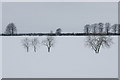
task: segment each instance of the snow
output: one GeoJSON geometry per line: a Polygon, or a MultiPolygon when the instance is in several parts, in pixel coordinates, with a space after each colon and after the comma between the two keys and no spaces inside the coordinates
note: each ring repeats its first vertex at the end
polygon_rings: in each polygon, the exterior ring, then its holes
{"type": "MultiPolygon", "coordinates": [[[[37,52],[35,53],[32,46],[30,47],[30,51],[27,53],[25,48],[22,45],[22,40],[27,37],[12,37],[8,36],[10,37],[5,36],[7,37],[2,37],[3,63],[3,78],[104,78],[117,78],[118,76],[118,37],[113,37],[113,42],[114,42],[110,48],[101,48],[100,52],[99,54],[95,54],[95,52],[90,48],[85,45],[85,38],[87,37],[80,37],[66,36],[62,37],[58,36],[55,37],[55,46],[51,48],[51,52],[49,54],[47,51],[47,47],[41,44],[37,47],[37,52]]],[[[40,42],[46,38],[46,36],[37,36],[40,42]]],[[[32,39],[35,38],[32,36],[27,38],[32,39]]]]}

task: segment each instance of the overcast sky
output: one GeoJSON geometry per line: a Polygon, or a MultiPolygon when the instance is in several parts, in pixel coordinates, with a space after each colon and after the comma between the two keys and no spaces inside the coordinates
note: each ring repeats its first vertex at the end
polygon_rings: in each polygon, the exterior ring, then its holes
{"type": "MultiPolygon", "coordinates": [[[[3,62],[3,77],[5,78],[9,77],[14,77],[18,78],[22,77],[29,77],[42,78],[55,77],[59,78],[60,77],[64,78],[68,77],[85,78],[94,78],[92,77],[99,78],[106,78],[110,77],[114,78],[118,77],[118,38],[113,37],[114,41],[113,39],[114,44],[108,49],[109,48],[101,48],[100,53],[101,54],[95,54],[93,50],[87,47],[85,47],[85,37],[58,37],[54,38],[56,39],[55,47],[52,48],[50,54],[47,53],[47,50],[45,46],[40,46],[39,50],[35,55],[32,50],[32,48],[30,54],[25,53],[24,48],[22,47],[21,40],[25,37],[4,37],[2,38],[3,62]]],[[[62,28],[63,32],[82,32],[83,28],[85,24],[91,24],[101,22],[106,23],[104,22],[109,22],[113,24],[118,22],[118,11],[117,4],[119,3],[91,3],[93,2],[87,3],[67,3],[69,2],[63,3],[54,3],[56,2],[46,3],[41,2],[37,3],[29,3],[25,2],[27,3],[3,3],[2,8],[3,12],[2,20],[3,18],[3,30],[4,32],[6,26],[11,22],[14,22],[17,27],[19,33],[20,32],[48,32],[51,30],[55,31],[58,27],[62,28]]],[[[39,37],[39,40],[41,40],[45,37],[39,37]]]]}
{"type": "Polygon", "coordinates": [[[117,20],[118,16],[117,3],[109,2],[106,3],[104,2],[99,3],[95,2],[89,2],[91,3],[83,2],[77,2],[79,3],[73,2],[74,3],[68,2],[57,2],[59,3],[53,2],[34,2],[30,3],[26,2],[22,3],[23,2],[19,3],[12,2],[10,3],[3,3],[3,8],[2,6],[3,12],[3,33],[4,31],[6,26],[11,22],[15,23],[16,27],[17,25],[18,32],[48,32],[51,30],[55,31],[56,29],[60,27],[60,29],[61,27],[63,32],[82,32],[85,24],[91,24],[101,22],[106,23],[104,22],[108,22],[113,23],[111,24],[117,23],[118,19],[117,20]]]}

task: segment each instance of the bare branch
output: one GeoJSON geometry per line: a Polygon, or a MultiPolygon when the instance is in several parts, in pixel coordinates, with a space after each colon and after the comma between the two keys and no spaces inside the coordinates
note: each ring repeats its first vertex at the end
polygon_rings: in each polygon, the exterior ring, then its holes
{"type": "Polygon", "coordinates": [[[24,48],[26,48],[27,52],[29,52],[30,42],[31,41],[27,38],[26,38],[22,40],[22,45],[23,43],[24,48]]]}
{"type": "Polygon", "coordinates": [[[37,48],[37,47],[40,42],[39,42],[38,38],[34,38],[33,40],[32,38],[31,45],[33,46],[34,50],[35,53],[37,48]]]}
{"type": "Polygon", "coordinates": [[[112,42],[112,38],[108,36],[109,37],[105,36],[88,36],[86,40],[86,44],[92,48],[96,53],[99,53],[99,49],[100,51],[101,46],[104,47],[110,47],[112,42]]]}
{"type": "Polygon", "coordinates": [[[42,42],[43,45],[47,46],[48,50],[48,52],[50,52],[50,48],[54,46],[55,41],[54,37],[50,36],[46,36],[48,37],[44,40],[42,42]]]}

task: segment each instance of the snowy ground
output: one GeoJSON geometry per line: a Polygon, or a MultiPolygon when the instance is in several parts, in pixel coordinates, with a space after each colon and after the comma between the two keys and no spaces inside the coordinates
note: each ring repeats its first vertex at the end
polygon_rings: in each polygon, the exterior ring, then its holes
{"type": "MultiPolygon", "coordinates": [[[[117,37],[113,37],[113,40],[114,44],[112,44],[111,48],[101,48],[100,52],[99,54],[95,54],[95,52],[90,48],[85,45],[85,38],[87,37],[75,37],[71,36],[73,37],[55,37],[55,46],[52,48],[50,53],[47,52],[47,47],[42,45],[39,46],[36,53],[34,52],[32,47],[31,46],[30,51],[28,54],[22,45],[21,40],[22,40],[26,37],[3,37],[2,40],[3,46],[2,44],[3,56],[3,78],[117,78],[118,76],[118,39],[117,37]]],[[[45,36],[41,37],[38,37],[38,38],[40,42],[46,38],[45,36]]],[[[31,39],[34,37],[30,37],[31,39]]]]}

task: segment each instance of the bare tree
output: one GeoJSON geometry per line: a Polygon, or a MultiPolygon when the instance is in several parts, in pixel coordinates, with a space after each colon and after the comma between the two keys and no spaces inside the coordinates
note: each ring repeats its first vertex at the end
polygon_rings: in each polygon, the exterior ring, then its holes
{"type": "Polygon", "coordinates": [[[13,34],[17,33],[17,30],[15,25],[13,24],[15,23],[9,23],[6,28],[6,29],[5,33],[8,34],[13,34]]]}
{"type": "Polygon", "coordinates": [[[49,53],[52,46],[53,48],[55,41],[54,37],[50,36],[49,37],[48,35],[46,39],[42,41],[42,44],[46,46],[48,49],[48,51],[49,53]]]}
{"type": "Polygon", "coordinates": [[[33,46],[34,50],[35,53],[37,48],[37,47],[39,43],[39,42],[38,38],[33,38],[35,39],[32,39],[31,45],[33,46]]]}
{"type": "Polygon", "coordinates": [[[103,48],[104,47],[110,47],[110,46],[112,42],[112,38],[108,36],[109,37],[103,36],[88,36],[86,41],[87,45],[91,47],[95,52],[95,53],[99,53],[99,51],[102,45],[103,48]]]}
{"type": "Polygon", "coordinates": [[[87,23],[84,27],[84,33],[88,33],[86,34],[90,33],[90,25],[88,24],[87,23]]]}
{"type": "Polygon", "coordinates": [[[118,29],[118,24],[114,24],[112,27],[112,31],[113,33],[117,33],[118,29]]]}
{"type": "Polygon", "coordinates": [[[25,49],[26,47],[27,52],[29,52],[30,42],[31,41],[27,38],[25,38],[25,40],[24,38],[22,42],[24,47],[25,49]]]}
{"type": "Polygon", "coordinates": [[[91,25],[92,31],[92,33],[97,33],[98,31],[98,24],[96,23],[91,25]]]}
{"type": "Polygon", "coordinates": [[[98,27],[99,33],[103,33],[103,28],[104,30],[103,25],[105,24],[101,23],[98,23],[98,27]]]}
{"type": "Polygon", "coordinates": [[[59,28],[56,30],[56,34],[61,34],[62,30],[63,29],[59,28]]]}
{"type": "Polygon", "coordinates": [[[106,23],[105,26],[105,33],[107,33],[108,34],[110,30],[110,23],[106,23]]]}

